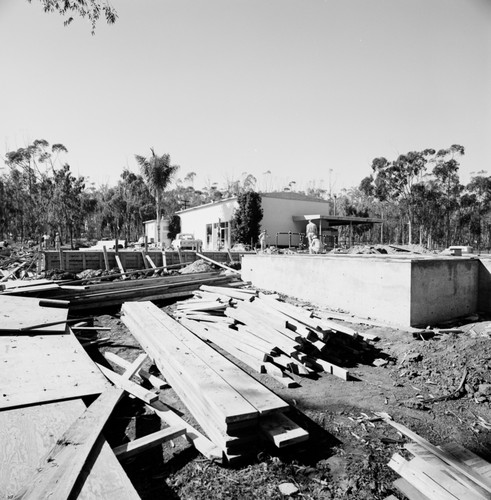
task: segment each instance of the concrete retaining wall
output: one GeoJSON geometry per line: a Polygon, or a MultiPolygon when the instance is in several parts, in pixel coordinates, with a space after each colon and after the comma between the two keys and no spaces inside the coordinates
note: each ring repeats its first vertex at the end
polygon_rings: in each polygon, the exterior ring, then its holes
{"type": "Polygon", "coordinates": [[[242,262],[242,275],[244,280],[249,280],[258,287],[279,292],[326,307],[344,310],[363,317],[368,317],[396,325],[412,326],[423,326],[475,312],[477,307],[479,262],[476,258],[434,257],[410,257],[350,255],[300,255],[245,255],[242,262]]]}

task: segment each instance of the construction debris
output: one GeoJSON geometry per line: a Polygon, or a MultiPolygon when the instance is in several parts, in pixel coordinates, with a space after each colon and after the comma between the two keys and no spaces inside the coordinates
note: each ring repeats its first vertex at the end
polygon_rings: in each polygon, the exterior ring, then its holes
{"type": "Polygon", "coordinates": [[[404,446],[415,457],[410,460],[406,460],[398,453],[394,454],[389,464],[391,468],[402,476],[403,480],[398,480],[394,484],[400,491],[411,499],[426,497],[431,498],[452,498],[464,500],[476,499],[482,500],[491,498],[491,463],[487,462],[468,450],[464,447],[455,443],[446,444],[440,447],[435,446],[417,434],[401,424],[394,422],[388,413],[375,413],[402,434],[415,442],[404,446]]]}

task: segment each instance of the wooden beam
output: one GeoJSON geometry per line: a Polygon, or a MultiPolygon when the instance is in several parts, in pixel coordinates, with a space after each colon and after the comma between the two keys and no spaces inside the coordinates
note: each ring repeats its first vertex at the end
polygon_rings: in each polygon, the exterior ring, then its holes
{"type": "Polygon", "coordinates": [[[155,270],[157,269],[157,267],[156,265],[148,254],[146,255],[145,256],[146,260],[147,260],[151,267],[152,268],[155,270]]]}
{"type": "Polygon", "coordinates": [[[125,391],[149,404],[157,400],[158,400],[158,395],[146,390],[137,384],[126,379],[122,376],[117,374],[111,370],[97,363],[96,363],[98,367],[107,378],[118,387],[125,390],[125,391]]]}
{"type": "Polygon", "coordinates": [[[13,499],[68,499],[84,465],[101,432],[103,427],[123,394],[123,390],[112,388],[104,392],[70,427],[57,442],[37,468],[29,484],[15,495],[13,499]]]}
{"type": "Polygon", "coordinates": [[[196,256],[200,258],[216,265],[230,271],[239,275],[241,275],[241,272],[237,270],[231,268],[214,260],[207,257],[197,252],[196,251],[196,256]]]}
{"type": "Polygon", "coordinates": [[[147,359],[147,355],[146,353],[142,353],[132,362],[125,368],[125,371],[122,376],[124,379],[129,380],[138,372],[146,360],[147,359]]]}
{"type": "MultiPolygon", "coordinates": [[[[144,379],[149,381],[155,388],[160,389],[168,386],[167,382],[162,379],[150,374],[141,368],[137,371],[136,375],[144,379]]],[[[105,352],[104,357],[115,364],[127,370],[132,366],[132,363],[122,358],[116,354],[111,352],[105,352]]],[[[146,358],[147,356],[145,353],[144,355],[146,358]]]]}
{"type": "Polygon", "coordinates": [[[149,268],[149,264],[147,260],[146,261],[146,256],[145,252],[141,251],[140,254],[141,254],[144,268],[147,269],[149,268]]]}
{"type": "Polygon", "coordinates": [[[143,437],[134,440],[114,448],[113,451],[116,456],[121,459],[128,458],[137,454],[145,451],[180,436],[186,434],[186,427],[169,427],[143,437]]]}
{"type": "Polygon", "coordinates": [[[127,276],[125,273],[125,271],[120,258],[118,254],[116,252],[115,255],[115,259],[121,274],[122,278],[126,280],[127,276]]]}

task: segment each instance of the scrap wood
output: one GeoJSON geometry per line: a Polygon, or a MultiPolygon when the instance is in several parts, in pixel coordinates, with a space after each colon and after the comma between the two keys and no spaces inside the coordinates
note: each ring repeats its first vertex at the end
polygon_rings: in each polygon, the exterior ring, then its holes
{"type": "Polygon", "coordinates": [[[480,497],[488,500],[489,496],[485,490],[474,483],[473,481],[451,467],[423,447],[416,443],[406,443],[403,447],[418,459],[430,464],[446,474],[450,476],[480,496],[480,497]]]}
{"type": "Polygon", "coordinates": [[[90,340],[83,342],[81,342],[82,347],[86,347],[104,344],[108,343],[112,343],[111,339],[108,337],[103,338],[94,340],[90,340]]]}
{"type": "Polygon", "coordinates": [[[221,461],[222,457],[222,451],[206,437],[185,421],[168,407],[160,401],[158,401],[150,405],[146,405],[148,409],[155,413],[160,419],[170,426],[184,427],[186,431],[185,436],[189,443],[190,443],[201,453],[208,459],[221,461]]]}
{"type": "Polygon", "coordinates": [[[0,283],[7,281],[9,278],[14,277],[17,272],[27,265],[28,262],[26,261],[22,263],[14,268],[14,269],[8,272],[10,273],[4,276],[4,277],[0,279],[0,283]]]}
{"type": "Polygon", "coordinates": [[[463,500],[483,500],[489,498],[489,495],[484,496],[455,479],[439,469],[433,464],[416,457],[409,461],[406,460],[397,453],[392,456],[388,466],[395,471],[419,490],[423,492],[431,498],[437,500],[445,500],[452,498],[463,500]]]}
{"type": "Polygon", "coordinates": [[[118,458],[123,459],[131,457],[137,454],[157,446],[163,443],[186,434],[186,427],[176,427],[169,427],[126,443],[117,447],[113,448],[113,452],[118,458]]]}
{"type": "Polygon", "coordinates": [[[427,450],[431,452],[446,463],[473,481],[489,493],[491,493],[491,478],[485,477],[476,472],[476,471],[463,462],[457,459],[450,453],[435,446],[403,425],[395,422],[391,419],[390,415],[384,412],[375,412],[376,415],[380,417],[387,423],[409,438],[419,444],[427,450]]]}
{"type": "Polygon", "coordinates": [[[114,384],[118,387],[124,390],[130,394],[144,401],[149,404],[153,402],[158,400],[158,395],[145,389],[137,384],[129,380],[123,375],[119,375],[113,371],[97,363],[96,364],[103,374],[114,384]]]}
{"type": "MultiPolygon", "coordinates": [[[[164,388],[168,385],[166,381],[151,374],[140,368],[139,368],[135,374],[136,376],[149,381],[151,385],[158,389],[164,388]]],[[[132,366],[132,363],[122,358],[116,354],[111,352],[102,353],[106,359],[127,370],[132,366]]],[[[147,355],[146,353],[141,355],[146,357],[147,355]]]]}
{"type": "Polygon", "coordinates": [[[112,388],[101,394],[95,402],[75,421],[41,462],[35,472],[30,483],[15,495],[13,499],[43,499],[47,498],[60,499],[68,499],[84,465],[101,432],[103,427],[123,394],[123,390],[112,388]]]}

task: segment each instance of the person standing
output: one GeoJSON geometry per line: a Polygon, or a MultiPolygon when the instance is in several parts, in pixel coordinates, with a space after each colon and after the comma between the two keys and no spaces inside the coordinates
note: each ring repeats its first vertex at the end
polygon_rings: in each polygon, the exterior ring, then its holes
{"type": "Polygon", "coordinates": [[[312,253],[312,245],[314,237],[314,236],[317,237],[317,233],[318,233],[316,224],[311,221],[313,220],[309,220],[309,222],[307,225],[306,230],[306,234],[309,246],[309,253],[312,253]]]}
{"type": "Polygon", "coordinates": [[[264,228],[264,230],[262,230],[259,236],[260,248],[263,253],[266,249],[266,242],[267,232],[264,228]]]}
{"type": "Polygon", "coordinates": [[[60,250],[61,246],[61,238],[59,232],[56,232],[55,239],[55,248],[56,250],[60,250]]]}

